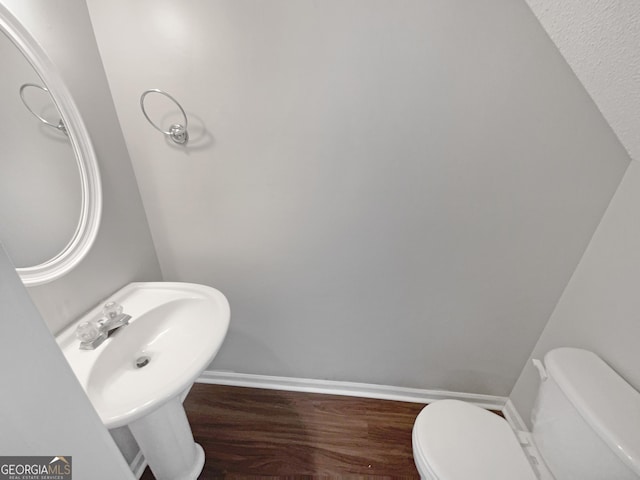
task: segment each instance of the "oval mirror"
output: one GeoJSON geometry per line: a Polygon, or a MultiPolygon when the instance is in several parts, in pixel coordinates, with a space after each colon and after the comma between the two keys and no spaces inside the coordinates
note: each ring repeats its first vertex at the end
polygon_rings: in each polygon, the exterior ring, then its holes
{"type": "Polygon", "coordinates": [[[0,78],[0,100],[2,115],[0,170],[0,239],[4,245],[25,284],[31,286],[49,282],[67,273],[79,263],[89,250],[96,237],[101,213],[101,190],[97,160],[87,131],[77,108],[55,67],[38,43],[6,8],[0,4],[0,56],[3,66],[3,74],[0,78]]]}

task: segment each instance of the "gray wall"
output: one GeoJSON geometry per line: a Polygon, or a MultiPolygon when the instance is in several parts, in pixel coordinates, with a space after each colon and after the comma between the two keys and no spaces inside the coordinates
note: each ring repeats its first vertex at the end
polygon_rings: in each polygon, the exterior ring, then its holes
{"type": "Polygon", "coordinates": [[[0,244],[0,355],[0,369],[3,393],[0,397],[0,456],[42,455],[67,455],[73,457],[73,478],[98,480],[133,479],[131,472],[89,401],[46,326],[30,299],[4,250],[0,244]]]}
{"type": "MultiPolygon", "coordinates": [[[[356,381],[504,395],[508,394],[577,263],[628,164],[628,156],[572,72],[523,1],[373,0],[286,1],[222,0],[203,2],[88,0],[94,28],[138,181],[165,279],[213,284],[229,297],[233,313],[229,336],[211,368],[253,373],[356,381]],[[189,113],[192,142],[185,149],[168,143],[144,120],[137,101],[143,89],[163,88],[180,100],[189,113]]],[[[171,105],[149,102],[155,119],[167,123],[178,119],[171,105]]]]}
{"type": "MultiPolygon", "coordinates": [[[[110,294],[130,282],[138,280],[159,280],[161,275],[132,167],[116,115],[84,0],[69,0],[62,2],[52,2],[45,0],[0,0],[29,29],[57,66],[83,117],[93,141],[99,163],[104,197],[102,221],[97,239],[91,251],[75,270],[61,279],[46,285],[29,289],[30,294],[51,330],[56,332],[110,294]]],[[[0,229],[0,240],[11,233],[0,229]]]]}
{"type": "MultiPolygon", "coordinates": [[[[640,328],[637,320],[638,302],[637,286],[640,269],[640,258],[636,252],[640,233],[637,220],[640,186],[640,172],[636,162],[632,162],[619,189],[534,350],[531,356],[542,358],[549,349],[564,345],[588,348],[599,354],[640,390],[639,356],[636,341],[640,328]]],[[[640,153],[640,85],[636,79],[640,58],[640,3],[605,0],[597,2],[537,0],[527,0],[529,5],[600,109],[634,160],[640,153]]],[[[539,384],[535,371],[528,361],[511,395],[522,417],[528,422],[539,384]]]]}
{"type": "MultiPolygon", "coordinates": [[[[542,358],[547,351],[560,346],[571,346],[589,349],[598,354],[638,390],[640,390],[640,349],[637,342],[640,337],[640,322],[637,315],[640,310],[640,225],[638,221],[638,210],[640,203],[640,163],[633,161],[630,166],[603,219],[533,351],[532,358],[542,358]]],[[[537,392],[538,378],[534,368],[528,363],[517,382],[510,397],[521,415],[527,422],[537,392]]]]}

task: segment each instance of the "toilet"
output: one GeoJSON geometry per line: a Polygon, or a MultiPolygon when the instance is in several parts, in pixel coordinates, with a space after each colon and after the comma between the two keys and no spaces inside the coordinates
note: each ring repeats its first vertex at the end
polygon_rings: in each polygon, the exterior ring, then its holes
{"type": "Polygon", "coordinates": [[[595,354],[586,350],[574,348],[559,348],[546,353],[543,364],[536,362],[542,379],[532,416],[533,432],[515,432],[503,418],[477,406],[457,400],[440,400],[427,405],[416,418],[413,429],[413,450],[415,463],[422,480],[640,480],[640,394],[595,354]]]}

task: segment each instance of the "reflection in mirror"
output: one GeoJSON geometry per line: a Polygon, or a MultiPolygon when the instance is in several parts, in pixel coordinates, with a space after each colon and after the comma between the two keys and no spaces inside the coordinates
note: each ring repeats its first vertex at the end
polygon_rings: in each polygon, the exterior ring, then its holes
{"type": "Polygon", "coordinates": [[[0,167],[2,171],[0,179],[0,242],[5,244],[25,285],[32,286],[48,283],[70,272],[86,255],[95,241],[100,223],[102,200],[100,178],[97,160],[87,128],[67,87],[52,60],[30,33],[4,5],[0,3],[0,56],[3,63],[3,74],[0,78],[2,97],[3,126],[0,130],[0,167]],[[27,99],[29,108],[24,105],[20,93],[26,96],[22,86],[31,83],[43,88],[30,87],[30,95],[42,95],[27,99]]]}
{"type": "MultiPolygon", "coordinates": [[[[49,126],[57,129],[57,130],[62,132],[66,135],[68,135],[66,128],[62,119],[59,119],[57,123],[53,123],[42,116],[38,113],[33,110],[29,102],[25,98],[25,90],[31,88],[44,92],[49,97],[49,91],[47,88],[37,84],[29,83],[24,83],[20,88],[20,94],[23,103],[30,113],[42,123],[49,126]]],[[[57,109],[54,110],[57,112],[57,109]]]]}
{"type": "MultiPolygon", "coordinates": [[[[3,73],[0,77],[0,101],[2,116],[0,168],[0,238],[17,267],[28,267],[42,264],[59,254],[73,238],[80,220],[82,205],[81,181],[77,163],[71,143],[64,133],[42,123],[30,113],[21,100],[20,89],[23,84],[30,83],[45,86],[43,81],[9,38],[0,31],[0,60],[3,66],[3,73]]],[[[36,88],[25,88],[23,92],[24,100],[35,113],[56,125],[61,117],[47,91],[36,88]]]]}

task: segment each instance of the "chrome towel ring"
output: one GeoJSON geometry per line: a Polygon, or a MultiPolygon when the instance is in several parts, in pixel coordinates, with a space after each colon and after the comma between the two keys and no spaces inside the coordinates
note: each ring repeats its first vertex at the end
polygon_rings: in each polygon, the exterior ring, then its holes
{"type": "Polygon", "coordinates": [[[62,119],[59,120],[57,124],[51,122],[36,113],[28,104],[24,96],[24,92],[26,88],[31,87],[39,89],[45,92],[50,95],[49,90],[45,87],[35,84],[29,83],[25,83],[20,87],[19,91],[20,97],[27,110],[41,122],[44,124],[64,133],[64,134],[68,136],[68,133],[65,125],[62,119]]]}
{"type": "Polygon", "coordinates": [[[140,105],[143,113],[148,122],[156,129],[170,138],[174,142],[178,144],[186,144],[189,138],[187,127],[188,121],[187,116],[183,108],[177,100],[169,94],[159,89],[151,89],[144,91],[140,98],[140,105]],[[152,121],[145,110],[144,101],[146,96],[151,93],[155,93],[163,95],[173,101],[178,107],[184,118],[184,125],[177,123],[171,125],[168,131],[166,131],[161,128],[152,121]]]}

